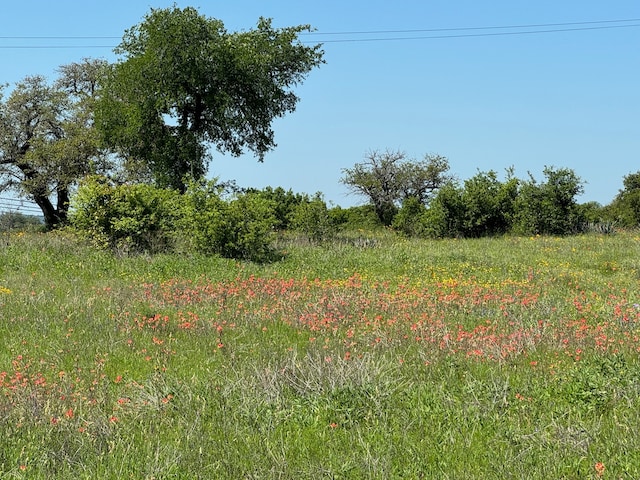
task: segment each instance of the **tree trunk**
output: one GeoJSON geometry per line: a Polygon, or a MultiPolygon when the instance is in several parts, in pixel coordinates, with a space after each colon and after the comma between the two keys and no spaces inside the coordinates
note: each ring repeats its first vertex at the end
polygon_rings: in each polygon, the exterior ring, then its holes
{"type": "Polygon", "coordinates": [[[48,197],[44,195],[32,194],[33,198],[35,202],[40,208],[43,214],[45,222],[45,227],[49,230],[54,228],[60,224],[61,220],[57,210],[56,210],[51,202],[48,197]]]}

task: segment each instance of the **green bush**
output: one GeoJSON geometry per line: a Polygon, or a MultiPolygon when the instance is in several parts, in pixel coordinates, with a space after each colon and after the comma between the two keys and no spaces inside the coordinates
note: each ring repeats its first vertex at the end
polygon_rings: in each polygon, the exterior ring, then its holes
{"type": "Polygon", "coordinates": [[[610,218],[623,227],[638,227],[640,224],[640,172],[636,172],[625,176],[623,181],[624,187],[618,194],[608,208],[610,218]]]}
{"type": "Polygon", "coordinates": [[[289,229],[293,213],[298,206],[309,201],[308,195],[304,194],[295,193],[290,189],[286,191],[281,187],[273,188],[269,186],[261,190],[250,190],[250,193],[253,193],[262,198],[272,203],[273,211],[276,221],[276,230],[285,230],[289,229]]]}
{"type": "Polygon", "coordinates": [[[113,185],[105,177],[93,176],[83,181],[72,201],[70,220],[72,226],[80,232],[88,236],[98,245],[125,253],[147,252],[154,253],[172,250],[175,238],[176,224],[181,215],[180,196],[177,191],[157,188],[145,184],[123,185],[113,185]]]}
{"type": "Polygon", "coordinates": [[[329,214],[334,224],[341,229],[346,230],[375,230],[384,227],[377,216],[373,205],[367,204],[368,205],[355,206],[347,208],[342,208],[338,206],[334,207],[329,210],[329,214]]]}
{"type": "Polygon", "coordinates": [[[465,181],[462,196],[463,209],[462,228],[461,234],[465,237],[479,237],[503,234],[509,231],[511,227],[515,200],[518,194],[518,180],[512,177],[509,171],[507,181],[503,183],[498,180],[496,172],[490,171],[488,172],[480,172],[473,177],[465,181]]]}
{"type": "Polygon", "coordinates": [[[515,205],[514,233],[527,235],[536,234],[559,235],[565,235],[578,232],[585,223],[580,208],[575,197],[583,192],[583,183],[573,170],[564,168],[560,169],[546,167],[543,171],[546,181],[542,183],[538,183],[532,178],[528,181],[523,182],[515,205]]]}
{"type": "Polygon", "coordinates": [[[312,243],[319,244],[332,238],[336,232],[336,226],[329,214],[326,204],[319,193],[312,200],[300,203],[294,209],[291,216],[291,226],[294,230],[306,235],[312,243]]]}
{"type": "Polygon", "coordinates": [[[425,231],[424,216],[427,210],[425,206],[415,197],[411,197],[405,200],[404,199],[402,206],[394,218],[392,225],[393,228],[407,236],[412,237],[421,237],[425,236],[425,231]]]}
{"type": "Polygon", "coordinates": [[[184,196],[185,210],[181,223],[183,231],[187,233],[196,251],[206,254],[217,254],[224,257],[263,261],[268,260],[273,253],[272,244],[277,223],[272,202],[254,192],[238,194],[228,200],[222,198],[220,189],[212,182],[207,184],[191,185],[184,196]]]}
{"type": "Polygon", "coordinates": [[[464,212],[463,189],[454,182],[449,182],[440,189],[433,200],[430,203],[429,207],[423,216],[424,228],[424,232],[425,236],[433,238],[445,238],[449,237],[454,238],[462,235],[464,212]]]}
{"type": "Polygon", "coordinates": [[[76,230],[91,238],[97,245],[123,253],[144,252],[155,253],[175,250],[178,244],[184,249],[210,255],[219,255],[223,257],[264,261],[272,254],[272,243],[276,221],[272,202],[256,193],[237,194],[229,199],[222,197],[223,187],[212,182],[205,184],[192,184],[185,194],[144,184],[114,186],[107,179],[100,177],[90,177],[83,182],[73,200],[71,221],[76,230]]]}

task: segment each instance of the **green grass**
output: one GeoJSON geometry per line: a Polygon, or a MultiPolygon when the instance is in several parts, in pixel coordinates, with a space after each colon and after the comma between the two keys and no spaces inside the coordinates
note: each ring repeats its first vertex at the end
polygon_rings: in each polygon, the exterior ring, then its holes
{"type": "Polygon", "coordinates": [[[319,247],[281,238],[282,261],[261,265],[209,257],[161,255],[118,258],[93,249],[69,235],[59,232],[47,234],[11,234],[0,248],[0,478],[481,478],[640,478],[640,360],[640,291],[640,238],[635,234],[431,241],[406,240],[387,233],[359,233],[319,247]]]}

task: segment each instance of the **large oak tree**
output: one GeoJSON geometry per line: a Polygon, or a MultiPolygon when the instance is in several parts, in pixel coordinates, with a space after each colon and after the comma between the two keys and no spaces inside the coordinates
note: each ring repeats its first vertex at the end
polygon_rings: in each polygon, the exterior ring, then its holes
{"type": "Polygon", "coordinates": [[[221,21],[201,15],[195,8],[152,9],[142,22],[128,30],[116,51],[122,58],[112,66],[97,111],[97,123],[105,141],[123,157],[128,168],[138,179],[152,180],[158,186],[175,188],[184,192],[186,175],[198,179],[207,171],[209,147],[238,156],[248,149],[262,161],[265,154],[276,146],[271,125],[274,119],[294,110],[299,99],[291,89],[304,79],[309,72],[323,62],[323,53],[319,45],[306,46],[299,39],[299,34],[311,27],[307,25],[276,29],[268,19],[260,18],[255,29],[232,33],[228,32],[221,21]]]}

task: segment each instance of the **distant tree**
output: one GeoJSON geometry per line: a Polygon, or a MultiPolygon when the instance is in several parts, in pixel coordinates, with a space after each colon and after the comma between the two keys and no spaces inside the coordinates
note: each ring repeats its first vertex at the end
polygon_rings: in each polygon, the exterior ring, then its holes
{"type": "Polygon", "coordinates": [[[342,183],[356,193],[367,197],[373,206],[380,221],[385,225],[390,225],[402,202],[410,198],[416,198],[419,203],[426,204],[436,190],[451,178],[446,173],[449,168],[448,160],[444,157],[437,155],[426,155],[422,161],[411,160],[407,158],[405,153],[397,151],[371,151],[365,155],[365,160],[351,168],[343,169],[342,183]]]}
{"type": "Polygon", "coordinates": [[[0,190],[12,190],[34,201],[42,211],[46,226],[51,228],[66,221],[69,204],[70,190],[80,178],[88,173],[107,169],[108,165],[99,145],[93,122],[93,104],[102,73],[106,63],[99,60],[83,60],[85,61],[60,67],[60,76],[54,85],[49,85],[43,76],[31,76],[17,83],[5,101],[0,90],[0,190]]]}
{"type": "Polygon", "coordinates": [[[297,207],[304,203],[309,203],[310,200],[307,194],[294,193],[291,189],[285,191],[283,187],[275,187],[268,186],[261,190],[249,190],[253,193],[269,201],[273,204],[275,219],[276,217],[276,229],[281,230],[285,230],[289,228],[293,214],[297,207]]]}
{"type": "Polygon", "coordinates": [[[424,236],[425,232],[424,221],[424,216],[427,210],[424,204],[414,197],[409,197],[403,201],[402,207],[398,211],[393,220],[392,225],[395,230],[400,232],[409,237],[419,237],[424,236]]]}
{"type": "Polygon", "coordinates": [[[515,206],[515,218],[514,229],[517,233],[530,234],[541,234],[564,235],[574,233],[579,230],[584,222],[576,196],[583,192],[583,182],[572,169],[562,168],[545,167],[543,171],[546,181],[540,184],[530,175],[529,181],[523,181],[520,190],[515,206]]]}
{"type": "Polygon", "coordinates": [[[611,204],[607,209],[609,213],[621,226],[630,227],[636,227],[640,225],[640,171],[626,175],[623,180],[623,184],[624,188],[619,192],[611,204]]]}
{"type": "Polygon", "coordinates": [[[208,161],[208,145],[213,144],[219,151],[238,156],[247,148],[262,161],[265,154],[276,146],[271,125],[273,120],[295,110],[298,98],[292,90],[314,68],[323,63],[323,53],[319,45],[305,46],[298,39],[299,33],[311,28],[307,25],[278,29],[273,28],[270,20],[261,18],[255,29],[233,33],[226,32],[222,21],[200,15],[196,9],[189,7],[182,9],[175,7],[164,9],[152,9],[141,23],[127,30],[116,52],[123,58],[112,66],[97,109],[97,123],[106,144],[117,150],[126,161],[128,169],[141,179],[154,181],[157,185],[185,191],[185,175],[198,180],[205,173],[208,161]]]}
{"type": "Polygon", "coordinates": [[[591,201],[579,205],[580,215],[584,218],[585,222],[592,223],[604,222],[614,220],[609,217],[609,213],[608,209],[604,207],[599,203],[595,201],[591,201]]]}
{"type": "Polygon", "coordinates": [[[428,208],[422,217],[424,224],[423,231],[426,236],[435,238],[458,237],[462,235],[465,212],[465,208],[463,196],[465,190],[455,181],[449,181],[440,188],[435,196],[430,203],[428,208]]]}
{"type": "Polygon", "coordinates": [[[310,242],[320,244],[333,237],[336,231],[336,224],[331,216],[321,193],[317,193],[312,199],[299,203],[294,209],[291,215],[291,225],[294,230],[306,235],[310,242]]]}
{"type": "Polygon", "coordinates": [[[511,229],[515,203],[517,198],[519,181],[513,176],[513,172],[510,168],[507,172],[507,178],[505,182],[498,180],[496,171],[480,172],[473,177],[465,181],[461,200],[463,205],[463,217],[461,221],[461,234],[466,237],[476,237],[503,234],[511,229]]]}
{"type": "Polygon", "coordinates": [[[0,213],[0,232],[18,229],[25,229],[37,227],[41,227],[42,223],[41,218],[33,215],[28,215],[18,212],[9,211],[0,213]]]}

